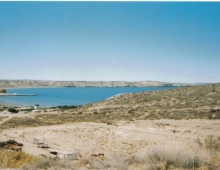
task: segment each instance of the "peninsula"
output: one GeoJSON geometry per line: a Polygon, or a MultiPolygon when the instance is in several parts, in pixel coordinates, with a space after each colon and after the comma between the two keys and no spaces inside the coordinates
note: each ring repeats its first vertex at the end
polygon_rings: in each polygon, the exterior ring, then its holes
{"type": "Polygon", "coordinates": [[[0,89],[0,96],[35,96],[35,94],[19,94],[15,93],[11,94],[7,93],[6,89],[0,89]]]}

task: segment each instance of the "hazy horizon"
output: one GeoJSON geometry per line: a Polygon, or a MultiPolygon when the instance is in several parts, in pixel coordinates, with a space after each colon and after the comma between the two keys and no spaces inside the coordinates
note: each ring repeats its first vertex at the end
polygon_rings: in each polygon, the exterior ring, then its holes
{"type": "Polygon", "coordinates": [[[211,83],[203,82],[190,82],[192,83],[186,82],[170,82],[166,81],[152,80],[144,80],[138,81],[140,80],[135,81],[131,81],[119,80],[111,80],[107,81],[103,80],[105,81],[99,80],[48,80],[32,79],[0,79],[1,82],[1,80],[5,81],[3,80],[8,81],[50,81],[65,82],[69,82],[67,81],[74,82],[154,82],[169,83],[174,83],[189,84],[211,84],[220,83],[220,82],[209,82],[211,83]]]}
{"type": "Polygon", "coordinates": [[[219,48],[220,40],[220,2],[0,2],[0,44],[1,48],[0,57],[0,79],[15,80],[39,80],[62,81],[157,81],[173,83],[216,83],[220,82],[220,52],[219,48]]]}

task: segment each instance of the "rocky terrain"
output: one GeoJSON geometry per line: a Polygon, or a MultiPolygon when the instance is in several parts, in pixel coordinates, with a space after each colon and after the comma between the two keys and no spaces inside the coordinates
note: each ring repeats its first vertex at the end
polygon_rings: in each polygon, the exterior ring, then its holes
{"type": "Polygon", "coordinates": [[[180,83],[171,83],[155,81],[139,81],[135,82],[117,81],[50,81],[32,80],[0,80],[0,88],[20,88],[27,87],[25,88],[34,87],[138,87],[157,86],[187,86],[192,85],[194,84],[180,83]]]}

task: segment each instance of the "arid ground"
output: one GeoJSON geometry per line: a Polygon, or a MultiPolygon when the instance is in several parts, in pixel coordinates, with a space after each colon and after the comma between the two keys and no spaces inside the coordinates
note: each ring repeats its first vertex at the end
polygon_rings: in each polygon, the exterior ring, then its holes
{"type": "Polygon", "coordinates": [[[38,112],[29,112],[31,113],[20,112],[16,114],[12,114],[6,111],[0,112],[0,125],[1,129],[0,136],[1,141],[12,139],[24,144],[23,148],[23,152],[36,156],[42,155],[48,157],[50,156],[49,149],[66,150],[77,153],[77,159],[69,169],[150,169],[194,169],[215,170],[220,169],[220,107],[219,103],[220,91],[220,84],[194,87],[188,87],[164,91],[148,92],[133,94],[122,94],[103,101],[70,109],[47,110],[43,109],[38,112]],[[42,137],[49,148],[38,148],[33,142],[34,137],[42,137]],[[103,158],[94,158],[90,155],[99,154],[104,154],[103,158]]]}
{"type": "Polygon", "coordinates": [[[205,138],[215,136],[220,136],[219,132],[220,120],[197,120],[141,120],[132,122],[122,121],[117,122],[115,125],[109,125],[102,123],[86,123],[82,122],[78,123],[69,123],[60,125],[56,125],[36,127],[25,127],[6,129],[1,131],[1,140],[15,139],[19,142],[24,144],[23,151],[33,155],[46,154],[48,149],[41,149],[36,147],[33,143],[33,137],[39,137],[44,138],[44,142],[49,145],[49,147],[60,150],[78,151],[82,154],[103,153],[107,155],[116,152],[120,152],[126,155],[131,155],[149,147],[154,146],[168,146],[171,148],[175,145],[181,143],[181,145],[189,145],[194,143],[198,140],[204,141],[205,138]]]}

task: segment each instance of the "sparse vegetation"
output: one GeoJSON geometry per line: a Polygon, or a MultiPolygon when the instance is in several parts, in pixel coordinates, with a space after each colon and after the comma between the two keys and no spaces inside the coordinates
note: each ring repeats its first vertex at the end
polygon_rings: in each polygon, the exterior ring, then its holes
{"type": "Polygon", "coordinates": [[[8,140],[5,142],[0,142],[0,148],[3,148],[8,145],[12,145],[23,146],[23,144],[21,143],[16,142],[18,141],[12,140],[8,140]]]}
{"type": "Polygon", "coordinates": [[[98,157],[94,158],[89,156],[87,156],[73,163],[73,162],[64,161],[54,158],[40,158],[34,159],[31,163],[27,164],[22,167],[23,170],[36,169],[46,169],[50,168],[59,169],[63,168],[68,169],[100,169],[113,170],[111,169],[120,170],[140,169],[153,170],[151,169],[165,170],[174,170],[178,169],[183,170],[199,170],[203,169],[212,170],[218,170],[220,167],[219,159],[220,160],[219,152],[217,152],[213,155],[214,154],[209,154],[208,150],[202,150],[202,147],[198,148],[195,146],[192,147],[176,145],[176,147],[170,146],[153,146],[148,149],[143,149],[139,152],[135,154],[127,156],[119,152],[115,152],[114,154],[103,157],[98,157]]]}
{"type": "MultiPolygon", "coordinates": [[[[193,87],[184,87],[170,90],[146,92],[131,94],[122,94],[103,101],[78,107],[72,106],[60,106],[60,112],[57,114],[51,114],[50,111],[43,112],[32,117],[16,117],[16,115],[12,118],[3,122],[0,126],[1,129],[23,127],[44,126],[61,124],[75,122],[98,122],[105,123],[110,126],[117,126],[117,121],[132,122],[146,120],[172,119],[173,122],[181,120],[192,119],[209,119],[213,122],[220,118],[220,108],[219,104],[220,92],[220,84],[193,87]]],[[[123,154],[119,150],[113,154],[106,155],[100,158],[92,158],[87,155],[80,160],[74,162],[66,162],[53,158],[34,158],[22,152],[10,152],[2,150],[0,153],[0,164],[1,168],[17,168],[22,166],[22,170],[37,169],[59,169],[63,168],[70,169],[104,169],[129,170],[133,169],[160,170],[202,170],[220,170],[220,136],[209,135],[211,136],[200,138],[194,138],[196,146],[183,146],[180,144],[174,148],[172,144],[169,146],[155,145],[147,146],[146,144],[141,148],[136,147],[134,143],[126,143],[122,141],[120,147],[127,151],[123,154]]],[[[189,129],[182,131],[173,125],[169,124],[158,123],[153,125],[163,128],[167,128],[167,132],[176,136],[186,133],[196,134],[196,131],[189,129]]],[[[91,137],[96,135],[94,128],[90,128],[88,133],[91,137]]],[[[80,131],[78,134],[79,141],[82,135],[80,131]]],[[[0,143],[0,146],[6,145],[4,143],[0,143]]],[[[108,136],[113,133],[107,133],[108,136]]]]}
{"type": "Polygon", "coordinates": [[[182,87],[174,89],[161,91],[141,92],[142,93],[126,94],[117,95],[114,97],[98,102],[77,107],[75,106],[57,106],[62,109],[60,114],[56,115],[52,115],[45,111],[45,115],[37,115],[34,119],[26,118],[20,118],[12,119],[7,121],[2,124],[2,128],[16,127],[23,126],[39,126],[51,124],[59,124],[69,122],[111,122],[123,120],[127,121],[134,120],[143,120],[150,119],[148,120],[161,119],[172,119],[176,120],[187,119],[220,119],[220,107],[217,99],[220,98],[220,84],[213,84],[215,85],[210,85],[187,87],[182,87]],[[43,118],[46,116],[46,119],[43,118]]]}
{"type": "Polygon", "coordinates": [[[51,109],[58,109],[56,108],[60,109],[63,109],[64,110],[77,108],[79,106],[71,105],[59,105],[55,107],[51,107],[51,109]]]}
{"type": "Polygon", "coordinates": [[[218,137],[216,137],[210,136],[206,138],[204,142],[205,148],[211,152],[220,152],[220,136],[218,137]]]}
{"type": "Polygon", "coordinates": [[[152,166],[166,170],[167,169],[173,168],[173,169],[177,168],[188,169],[198,168],[201,166],[202,158],[200,158],[198,153],[187,148],[178,148],[162,147],[159,146],[151,148],[150,149],[145,152],[147,153],[142,154],[142,158],[138,158],[143,161],[152,167],[152,166]]]}
{"type": "Polygon", "coordinates": [[[57,169],[55,170],[62,169],[74,170],[77,168],[75,168],[73,163],[68,161],[63,161],[57,158],[47,157],[43,158],[45,157],[40,158],[39,157],[35,158],[34,157],[33,161],[26,164],[21,167],[22,170],[29,170],[46,169],[57,169]]]}
{"type": "Polygon", "coordinates": [[[19,168],[23,165],[29,163],[33,160],[33,157],[23,152],[19,152],[9,151],[1,150],[0,153],[0,168],[19,168]]]}

